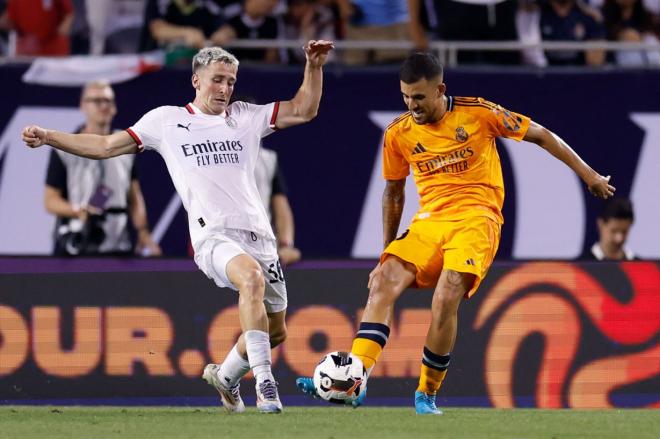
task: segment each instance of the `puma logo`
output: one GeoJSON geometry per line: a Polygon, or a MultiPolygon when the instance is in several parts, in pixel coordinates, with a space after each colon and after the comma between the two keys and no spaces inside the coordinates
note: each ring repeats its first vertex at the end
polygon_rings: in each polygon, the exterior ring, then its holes
{"type": "Polygon", "coordinates": [[[192,124],[190,123],[187,125],[179,124],[178,122],[177,127],[179,128],[183,128],[190,132],[189,126],[192,124]]]}

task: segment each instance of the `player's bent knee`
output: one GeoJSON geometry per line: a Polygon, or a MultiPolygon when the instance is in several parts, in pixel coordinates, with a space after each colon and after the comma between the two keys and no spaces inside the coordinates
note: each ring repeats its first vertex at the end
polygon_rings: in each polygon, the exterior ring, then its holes
{"type": "Polygon", "coordinates": [[[263,307],[263,303],[265,292],[265,285],[263,280],[263,276],[259,273],[260,277],[254,275],[244,280],[239,288],[239,304],[248,305],[252,307],[263,307]]]}
{"type": "Polygon", "coordinates": [[[264,278],[263,273],[259,268],[251,268],[243,271],[238,277],[238,284],[237,286],[241,292],[246,291],[260,291],[263,298],[263,293],[265,286],[265,282],[264,278]]]}
{"type": "Polygon", "coordinates": [[[400,276],[400,274],[397,270],[389,269],[384,266],[382,270],[375,275],[372,281],[372,285],[369,296],[371,302],[377,302],[386,305],[390,305],[396,301],[404,289],[404,285],[400,276]]]}
{"type": "Polygon", "coordinates": [[[385,264],[380,271],[376,273],[372,281],[372,291],[378,294],[392,295],[390,294],[399,295],[401,288],[401,279],[397,270],[392,268],[385,264]]]}
{"type": "Polygon", "coordinates": [[[398,267],[395,261],[390,258],[382,265],[381,270],[377,273],[376,278],[378,281],[380,283],[387,286],[394,286],[401,283],[401,267],[398,267]]]}

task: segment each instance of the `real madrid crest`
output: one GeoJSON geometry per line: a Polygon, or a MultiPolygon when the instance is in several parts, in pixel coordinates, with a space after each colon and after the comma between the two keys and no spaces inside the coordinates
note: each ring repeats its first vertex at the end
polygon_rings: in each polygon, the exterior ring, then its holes
{"type": "Polygon", "coordinates": [[[464,142],[468,140],[468,134],[462,126],[457,128],[456,129],[456,134],[455,136],[456,140],[460,142],[464,142]]]}
{"type": "Polygon", "coordinates": [[[237,121],[233,118],[231,116],[227,116],[225,119],[227,125],[231,128],[236,128],[237,126],[237,121]]]}

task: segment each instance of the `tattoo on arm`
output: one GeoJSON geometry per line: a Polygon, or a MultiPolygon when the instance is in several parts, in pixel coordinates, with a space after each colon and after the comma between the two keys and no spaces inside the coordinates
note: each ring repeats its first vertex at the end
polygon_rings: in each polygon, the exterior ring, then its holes
{"type": "Polygon", "coordinates": [[[405,179],[400,180],[388,180],[383,195],[382,204],[383,226],[383,239],[385,247],[396,238],[397,233],[401,218],[405,201],[405,179]]]}

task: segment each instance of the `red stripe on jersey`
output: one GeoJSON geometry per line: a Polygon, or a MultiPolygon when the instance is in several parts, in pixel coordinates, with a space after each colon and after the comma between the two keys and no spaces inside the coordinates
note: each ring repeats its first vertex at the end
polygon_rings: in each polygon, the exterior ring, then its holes
{"type": "Polygon", "coordinates": [[[280,103],[278,100],[276,103],[275,101],[273,112],[270,121],[270,125],[273,129],[277,129],[275,125],[279,109],[280,103]]]}
{"type": "Polygon", "coordinates": [[[190,114],[195,114],[195,112],[191,105],[187,103],[185,107],[190,114]]]}
{"type": "Polygon", "coordinates": [[[140,152],[141,151],[145,148],[144,147],[141,141],[134,131],[132,129],[128,128],[126,131],[132,138],[136,143],[140,152]]]}

